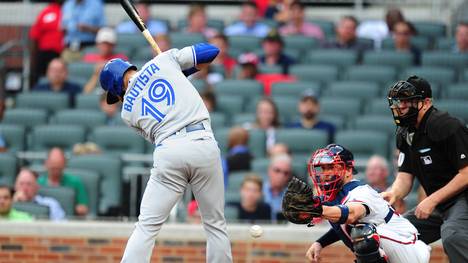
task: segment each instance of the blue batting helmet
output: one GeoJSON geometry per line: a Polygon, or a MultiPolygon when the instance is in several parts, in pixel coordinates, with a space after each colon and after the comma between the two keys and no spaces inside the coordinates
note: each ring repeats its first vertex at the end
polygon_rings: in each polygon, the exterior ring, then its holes
{"type": "Polygon", "coordinates": [[[107,93],[107,104],[113,104],[119,101],[118,96],[122,96],[123,90],[123,79],[124,73],[130,69],[137,70],[137,67],[130,63],[121,59],[117,58],[118,59],[113,59],[107,62],[103,68],[100,74],[100,80],[101,86],[107,93]]]}

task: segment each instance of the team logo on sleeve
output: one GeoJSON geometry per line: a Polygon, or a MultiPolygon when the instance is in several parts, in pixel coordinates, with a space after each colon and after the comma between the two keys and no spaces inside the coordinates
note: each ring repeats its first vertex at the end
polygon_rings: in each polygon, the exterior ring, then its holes
{"type": "Polygon", "coordinates": [[[432,160],[431,156],[423,156],[421,157],[420,157],[424,165],[427,165],[432,164],[432,160]]]}
{"type": "Polygon", "coordinates": [[[142,104],[141,115],[144,116],[150,115],[159,122],[166,116],[164,113],[157,109],[155,105],[161,106],[162,107],[167,106],[174,105],[175,99],[174,90],[171,85],[167,80],[163,79],[157,79],[151,83],[148,92],[148,96],[149,100],[145,99],[145,97],[142,98],[142,104]]]}

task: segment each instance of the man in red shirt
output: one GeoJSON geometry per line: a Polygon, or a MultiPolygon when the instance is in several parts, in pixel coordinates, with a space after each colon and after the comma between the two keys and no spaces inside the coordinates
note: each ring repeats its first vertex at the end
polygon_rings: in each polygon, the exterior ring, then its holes
{"type": "Polygon", "coordinates": [[[92,63],[96,63],[105,62],[112,59],[116,58],[120,58],[124,60],[129,60],[124,54],[115,53],[115,46],[117,42],[117,36],[115,30],[111,28],[107,27],[102,27],[98,32],[96,36],[96,47],[99,53],[89,53],[84,56],[83,59],[84,62],[92,63]]]}
{"type": "Polygon", "coordinates": [[[32,26],[29,34],[31,41],[31,87],[35,84],[40,76],[44,76],[46,72],[49,62],[54,58],[59,57],[63,49],[63,33],[60,26],[61,20],[61,6],[64,0],[54,0],[56,1],[45,7],[39,14],[35,22],[32,26]]]}

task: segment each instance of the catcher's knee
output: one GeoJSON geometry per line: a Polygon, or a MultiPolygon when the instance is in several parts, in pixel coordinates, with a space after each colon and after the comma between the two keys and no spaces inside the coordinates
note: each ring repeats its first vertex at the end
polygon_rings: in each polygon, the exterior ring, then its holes
{"type": "Polygon", "coordinates": [[[380,238],[378,234],[374,225],[368,224],[357,224],[352,228],[351,232],[351,236],[353,244],[354,254],[356,255],[356,259],[357,263],[387,263],[386,259],[380,254],[380,238]]]}

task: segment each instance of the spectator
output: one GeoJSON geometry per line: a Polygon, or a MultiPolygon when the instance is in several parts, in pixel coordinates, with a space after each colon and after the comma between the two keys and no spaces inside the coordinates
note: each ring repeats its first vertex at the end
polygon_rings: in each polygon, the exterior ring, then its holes
{"type": "Polygon", "coordinates": [[[81,92],[81,87],[73,82],[68,81],[68,71],[66,62],[60,58],[54,58],[49,64],[47,70],[47,82],[43,83],[39,83],[34,86],[33,91],[63,92],[69,94],[69,101],[70,105],[74,105],[75,96],[81,92]]]}
{"type": "Polygon", "coordinates": [[[55,0],[47,6],[40,12],[30,30],[29,34],[31,46],[31,59],[30,64],[31,68],[30,72],[31,78],[31,86],[34,86],[39,78],[40,77],[45,75],[47,68],[47,66],[52,59],[59,57],[63,49],[63,32],[61,29],[61,6],[64,0],[55,0]]]}
{"type": "Polygon", "coordinates": [[[290,5],[293,0],[269,0],[268,3],[266,10],[264,15],[265,19],[275,20],[276,21],[281,25],[285,23],[290,19],[291,15],[290,5]]]}
{"type": "Polygon", "coordinates": [[[268,168],[268,175],[269,181],[263,185],[263,189],[264,199],[266,203],[270,205],[271,209],[271,217],[273,221],[282,219],[282,200],[287,187],[287,185],[292,175],[291,162],[291,158],[287,155],[278,155],[273,157],[268,168]]]}
{"type": "Polygon", "coordinates": [[[217,30],[213,28],[207,26],[207,18],[204,6],[199,4],[193,4],[190,8],[187,18],[187,22],[188,22],[187,26],[184,31],[187,33],[196,33],[203,34],[206,38],[210,38],[216,35],[217,34],[217,30]]]}
{"type": "Polygon", "coordinates": [[[49,208],[49,218],[52,220],[63,220],[65,217],[65,213],[57,200],[53,198],[44,196],[38,195],[39,185],[37,182],[38,175],[34,171],[27,169],[21,169],[16,179],[15,186],[15,193],[13,198],[15,202],[32,202],[49,208]]]}
{"type": "MultiPolygon", "coordinates": [[[[140,16],[147,27],[151,35],[167,34],[169,30],[168,29],[167,24],[161,21],[155,20],[150,18],[150,12],[148,4],[143,2],[135,3],[135,6],[140,16]]],[[[133,21],[129,20],[120,23],[116,27],[117,33],[129,34],[136,33],[140,32],[133,21]]]]}
{"type": "MultiPolygon", "coordinates": [[[[389,168],[388,163],[382,156],[375,155],[368,159],[365,172],[367,183],[370,186],[375,190],[380,193],[386,191],[390,187],[387,180],[389,173],[389,168]]],[[[393,205],[395,209],[398,213],[403,214],[406,210],[406,206],[404,200],[400,200],[393,205]]]]}
{"type": "Polygon", "coordinates": [[[244,179],[241,185],[240,194],[241,197],[240,202],[236,202],[228,203],[229,207],[230,206],[236,207],[239,213],[238,215],[238,219],[243,221],[247,221],[251,223],[258,221],[262,221],[271,220],[271,210],[270,206],[266,203],[262,201],[262,194],[263,184],[262,179],[258,176],[254,174],[248,174],[244,179]]]}
{"type": "Polygon", "coordinates": [[[298,104],[298,109],[301,116],[300,121],[290,124],[286,127],[291,128],[316,129],[325,131],[328,135],[329,142],[333,141],[336,128],[333,124],[323,121],[319,119],[320,108],[320,104],[318,98],[315,93],[311,90],[306,90],[302,95],[302,97],[298,104]]]}
{"type": "Polygon", "coordinates": [[[62,22],[61,26],[65,33],[64,43],[67,48],[62,55],[67,62],[74,61],[80,59],[81,55],[79,52],[82,48],[95,45],[95,38],[98,31],[105,23],[104,9],[102,0],[66,0],[62,8],[62,22]]]}
{"type": "Polygon", "coordinates": [[[365,51],[373,48],[373,47],[364,42],[359,42],[356,33],[356,29],[358,25],[358,22],[356,18],[352,16],[344,16],[338,23],[336,27],[336,39],[332,41],[325,44],[325,48],[346,49],[354,50],[359,52],[360,54],[365,51]]]}
{"type": "Polygon", "coordinates": [[[240,21],[233,24],[227,27],[224,32],[227,36],[244,35],[249,35],[259,37],[264,37],[268,34],[269,30],[268,26],[262,23],[257,21],[258,19],[257,13],[258,11],[257,7],[254,2],[246,1],[242,5],[240,16],[240,21]]]}
{"type": "Polygon", "coordinates": [[[230,129],[228,137],[228,153],[226,158],[227,164],[227,168],[228,172],[247,170],[251,170],[251,162],[253,157],[250,152],[248,147],[249,135],[248,131],[241,127],[234,127],[230,129]]]}
{"type": "Polygon", "coordinates": [[[216,98],[216,94],[214,92],[207,90],[205,90],[201,95],[201,97],[203,101],[206,108],[207,108],[208,112],[214,112],[217,106],[216,98]]]}
{"type": "Polygon", "coordinates": [[[468,22],[460,22],[457,27],[456,32],[455,39],[456,37],[456,45],[454,49],[455,52],[460,53],[468,53],[468,22]]]}
{"type": "Polygon", "coordinates": [[[258,70],[257,66],[259,62],[258,56],[256,54],[252,53],[245,53],[240,55],[238,59],[238,63],[240,67],[240,70],[237,76],[237,79],[241,79],[239,80],[246,79],[255,80],[259,73],[258,70]]]}
{"type": "Polygon", "coordinates": [[[382,40],[390,36],[393,31],[394,26],[397,22],[404,21],[404,17],[400,9],[396,8],[390,8],[386,13],[385,17],[385,21],[381,20],[370,20],[360,23],[357,29],[357,33],[358,37],[366,38],[374,40],[374,47],[379,50],[381,47],[382,40]]]}
{"type": "Polygon", "coordinates": [[[279,119],[279,115],[277,107],[273,100],[266,97],[259,100],[256,107],[256,118],[255,123],[248,123],[244,124],[244,128],[249,129],[255,128],[264,130],[266,134],[266,146],[268,150],[276,143],[275,130],[280,126],[279,119]]]}
{"type": "Polygon", "coordinates": [[[294,0],[290,5],[290,19],[285,25],[280,28],[280,33],[285,36],[292,35],[301,35],[318,39],[323,40],[325,37],[323,32],[321,28],[315,24],[305,21],[305,6],[299,0],[294,0]]]}
{"type": "Polygon", "coordinates": [[[32,221],[33,219],[29,214],[24,212],[18,211],[16,209],[12,208],[13,200],[13,190],[9,187],[4,185],[0,185],[0,220],[5,219],[5,220],[16,221],[32,221]]]}
{"type": "Polygon", "coordinates": [[[93,63],[104,63],[112,59],[116,58],[120,58],[124,60],[128,60],[127,56],[123,54],[119,53],[115,53],[115,46],[117,42],[117,36],[114,29],[108,27],[104,27],[98,30],[96,37],[96,47],[99,53],[89,53],[84,56],[83,59],[84,62],[93,63]]]}
{"type": "Polygon", "coordinates": [[[275,144],[269,148],[268,153],[269,157],[272,158],[275,156],[279,155],[283,155],[285,154],[291,156],[291,153],[288,146],[286,144],[282,143],[277,143],[275,144]]]}
{"type": "Polygon", "coordinates": [[[47,176],[43,176],[39,177],[38,181],[39,185],[46,186],[59,186],[72,188],[75,192],[75,214],[81,216],[85,216],[88,212],[88,199],[85,187],[83,183],[80,178],[73,175],[67,174],[63,172],[66,166],[66,159],[63,151],[59,148],[52,148],[49,152],[45,165],[47,172],[47,176]]]}
{"type": "Polygon", "coordinates": [[[106,125],[112,126],[116,126],[117,125],[121,122],[120,117],[120,111],[121,103],[107,104],[106,99],[106,94],[101,94],[100,97],[100,105],[101,111],[105,113],[106,117],[106,125]]]}
{"type": "Polygon", "coordinates": [[[196,200],[191,200],[187,206],[187,222],[191,224],[201,224],[201,217],[198,204],[196,200]]]}
{"type": "Polygon", "coordinates": [[[209,42],[213,45],[219,48],[220,52],[219,50],[218,56],[215,59],[211,64],[212,65],[221,65],[224,67],[225,77],[227,78],[231,78],[233,69],[236,64],[236,60],[230,56],[228,52],[229,50],[229,44],[228,39],[225,35],[221,34],[218,34],[210,38],[209,42]]]}
{"type": "Polygon", "coordinates": [[[416,30],[412,24],[406,21],[402,21],[394,24],[394,38],[395,50],[402,52],[410,52],[413,56],[413,65],[420,65],[421,61],[421,51],[415,46],[411,44],[411,38],[416,34],[416,30]]]}
{"type": "Polygon", "coordinates": [[[272,66],[277,65],[282,66],[282,74],[288,74],[290,66],[295,63],[295,60],[284,54],[283,51],[284,44],[282,39],[276,30],[271,30],[268,34],[264,39],[262,43],[263,54],[260,58],[260,62],[263,64],[272,66]]]}
{"type": "MultiPolygon", "coordinates": [[[[166,34],[159,34],[154,37],[156,42],[160,48],[162,52],[166,51],[170,49],[171,49],[172,43],[171,45],[171,41],[168,35],[166,34]]],[[[156,56],[157,54],[155,53],[152,55],[156,56]]]]}

